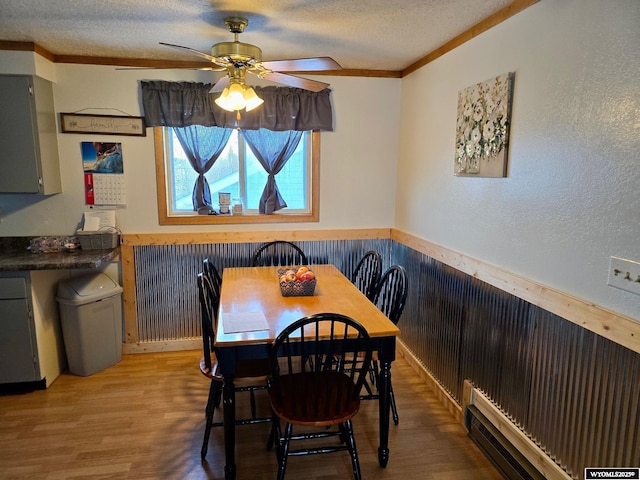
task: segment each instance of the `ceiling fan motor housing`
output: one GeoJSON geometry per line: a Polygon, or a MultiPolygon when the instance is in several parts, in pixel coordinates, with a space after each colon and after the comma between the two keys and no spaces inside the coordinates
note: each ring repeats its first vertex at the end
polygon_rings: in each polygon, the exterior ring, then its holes
{"type": "Polygon", "coordinates": [[[224,42],[218,43],[212,46],[211,51],[212,56],[216,58],[221,58],[227,60],[231,63],[235,63],[239,62],[244,64],[262,62],[262,52],[260,48],[250,44],[235,41],[233,42],[224,42]]]}

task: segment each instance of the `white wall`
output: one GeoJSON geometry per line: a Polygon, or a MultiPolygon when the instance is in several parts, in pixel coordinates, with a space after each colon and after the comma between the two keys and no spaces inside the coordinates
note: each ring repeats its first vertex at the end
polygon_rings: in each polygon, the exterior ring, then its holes
{"type": "MultiPolygon", "coordinates": [[[[146,137],[63,134],[58,135],[63,187],[63,194],[44,197],[25,195],[0,195],[0,209],[2,213],[0,236],[18,236],[71,234],[75,231],[85,209],[80,144],[84,141],[120,141],[123,145],[127,206],[117,211],[118,225],[125,233],[146,233],[186,231],[216,231],[362,228],[389,227],[393,224],[396,166],[399,131],[400,80],[344,77],[320,77],[332,84],[335,121],[335,131],[321,134],[320,223],[286,224],[162,227],[158,225],[153,138],[152,130],[148,129],[146,137]]],[[[0,73],[38,74],[54,82],[55,111],[118,115],[125,113],[136,116],[142,114],[139,98],[139,80],[163,79],[167,80],[212,82],[211,73],[186,70],[117,70],[113,67],[69,64],[51,64],[32,52],[0,52],[0,73]]]]}
{"type": "Polygon", "coordinates": [[[402,111],[395,227],[427,240],[588,301],[640,320],[640,296],[606,286],[610,255],[640,261],[640,2],[636,0],[543,0],[402,80],[402,111]],[[454,177],[453,170],[457,98],[459,90],[508,71],[515,72],[515,83],[508,174],[504,179],[454,177]]]}

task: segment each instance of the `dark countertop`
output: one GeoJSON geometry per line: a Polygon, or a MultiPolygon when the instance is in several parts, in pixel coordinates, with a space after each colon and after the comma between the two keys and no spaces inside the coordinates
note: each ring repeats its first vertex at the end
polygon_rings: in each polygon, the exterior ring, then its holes
{"type": "Polygon", "coordinates": [[[0,241],[0,271],[48,270],[86,268],[96,268],[114,260],[120,253],[120,247],[109,250],[85,250],[79,249],[73,252],[47,253],[33,253],[27,248],[32,237],[2,237],[0,241]]]}

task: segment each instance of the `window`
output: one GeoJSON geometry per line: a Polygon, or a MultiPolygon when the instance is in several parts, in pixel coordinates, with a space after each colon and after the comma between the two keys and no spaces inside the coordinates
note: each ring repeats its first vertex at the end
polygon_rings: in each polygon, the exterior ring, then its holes
{"type": "Polygon", "coordinates": [[[243,206],[243,215],[201,215],[193,211],[192,192],[198,175],[191,166],[172,128],[154,127],[160,224],[199,224],[244,223],[299,222],[318,221],[319,132],[304,132],[296,150],[284,167],[275,177],[280,192],[288,206],[270,215],[258,214],[258,204],[268,177],[266,172],[246,143],[240,131],[234,130],[223,151],[209,171],[204,174],[210,187],[212,208],[219,211],[218,192],[229,193],[233,204],[233,199],[241,199],[243,206]]]}

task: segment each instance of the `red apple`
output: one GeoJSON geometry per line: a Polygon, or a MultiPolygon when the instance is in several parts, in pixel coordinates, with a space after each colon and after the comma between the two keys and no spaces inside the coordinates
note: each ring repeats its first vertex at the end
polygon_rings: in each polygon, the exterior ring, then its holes
{"type": "Polygon", "coordinates": [[[315,278],[315,274],[311,271],[306,271],[308,272],[304,272],[300,277],[297,278],[301,281],[310,281],[314,279],[315,278]]]}

